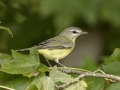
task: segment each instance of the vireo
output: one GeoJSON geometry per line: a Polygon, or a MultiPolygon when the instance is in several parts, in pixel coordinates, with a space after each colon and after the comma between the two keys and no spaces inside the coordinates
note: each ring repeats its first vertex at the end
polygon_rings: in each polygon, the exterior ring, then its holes
{"type": "MultiPolygon", "coordinates": [[[[37,45],[36,44],[36,48],[37,48],[39,53],[43,55],[46,59],[46,60],[48,63],[50,67],[51,65],[48,60],[53,60],[57,63],[64,67],[65,67],[64,65],[59,62],[59,60],[63,59],[65,57],[72,51],[75,46],[75,39],[80,35],[84,34],[88,34],[87,32],[83,32],[80,28],[74,27],[70,27],[66,28],[57,36],[49,39],[42,42],[37,45]]],[[[26,49],[21,49],[15,51],[21,51],[30,50],[30,48],[24,48],[26,49]]]]}

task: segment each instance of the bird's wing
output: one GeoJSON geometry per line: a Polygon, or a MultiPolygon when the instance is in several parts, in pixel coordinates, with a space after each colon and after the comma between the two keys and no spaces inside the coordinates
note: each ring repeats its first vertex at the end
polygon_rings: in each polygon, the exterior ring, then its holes
{"type": "Polygon", "coordinates": [[[73,42],[71,41],[67,38],[63,37],[59,38],[60,37],[56,37],[49,39],[38,44],[37,47],[39,49],[68,49],[72,47],[73,46],[73,42]]]}

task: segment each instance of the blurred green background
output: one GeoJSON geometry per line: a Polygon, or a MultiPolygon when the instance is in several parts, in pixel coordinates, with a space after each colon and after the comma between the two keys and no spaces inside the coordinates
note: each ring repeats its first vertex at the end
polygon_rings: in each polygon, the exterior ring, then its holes
{"type": "MultiPolygon", "coordinates": [[[[68,59],[61,61],[67,66],[81,67],[80,66],[80,65],[86,69],[95,70],[103,63],[103,58],[110,55],[113,51],[115,48],[120,47],[120,0],[0,0],[0,22],[1,20],[0,26],[4,26],[10,28],[14,36],[13,38],[5,31],[4,30],[0,30],[0,52],[5,53],[9,53],[10,55],[10,49],[14,49],[14,50],[22,48],[30,47],[35,45],[42,41],[57,35],[65,28],[71,26],[75,26],[80,28],[84,31],[90,32],[89,33],[89,35],[80,36],[77,40],[76,43],[76,47],[72,53],[67,57],[64,59],[68,59]],[[96,62],[91,62],[94,61],[96,62]]],[[[113,68],[112,69],[107,66],[103,66],[102,65],[103,69],[106,67],[106,72],[108,72],[112,73],[112,70],[113,69],[114,74],[120,75],[117,70],[115,73],[116,67],[116,63],[113,68]]],[[[45,60],[42,57],[41,60],[45,60]]]]}
{"type": "MultiPolygon", "coordinates": [[[[13,38],[5,31],[4,30],[0,30],[0,51],[4,53],[10,53],[10,49],[17,49],[29,47],[33,46],[37,44],[42,41],[57,35],[65,28],[69,26],[75,26],[80,28],[84,31],[88,31],[90,35],[80,36],[79,38],[76,42],[76,47],[75,49],[70,56],[74,58],[78,57],[79,59],[84,57],[82,56],[87,56],[100,63],[101,63],[101,57],[106,56],[111,54],[116,47],[120,47],[120,16],[120,1],[118,0],[0,0],[0,21],[1,21],[0,25],[3,26],[10,28],[14,36],[13,38]],[[83,55],[81,56],[79,58],[79,55],[83,55]]],[[[68,59],[72,58],[70,57],[71,58],[66,58],[68,59]]],[[[71,65],[70,63],[68,66],[71,65]]],[[[67,62],[62,62],[65,63],[67,62]]]]}

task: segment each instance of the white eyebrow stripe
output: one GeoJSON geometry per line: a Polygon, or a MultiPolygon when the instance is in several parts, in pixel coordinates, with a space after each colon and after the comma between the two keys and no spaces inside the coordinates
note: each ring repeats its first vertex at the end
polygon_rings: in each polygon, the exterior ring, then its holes
{"type": "Polygon", "coordinates": [[[74,31],[74,30],[79,33],[83,31],[76,30],[74,29],[70,31],[74,31]]]}

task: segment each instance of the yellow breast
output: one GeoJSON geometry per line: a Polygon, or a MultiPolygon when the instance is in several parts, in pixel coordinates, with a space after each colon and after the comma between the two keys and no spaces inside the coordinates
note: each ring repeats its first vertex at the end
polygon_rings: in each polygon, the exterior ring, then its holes
{"type": "Polygon", "coordinates": [[[39,49],[38,52],[44,56],[46,58],[50,60],[61,59],[67,56],[73,49],[73,48],[69,49],[58,49],[54,50],[44,49],[39,49]]]}

